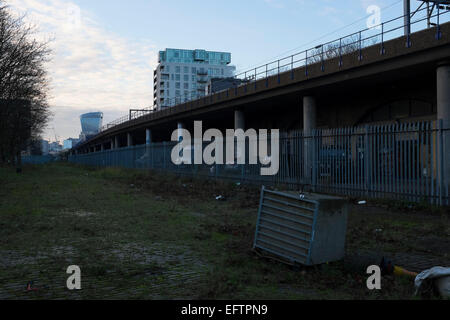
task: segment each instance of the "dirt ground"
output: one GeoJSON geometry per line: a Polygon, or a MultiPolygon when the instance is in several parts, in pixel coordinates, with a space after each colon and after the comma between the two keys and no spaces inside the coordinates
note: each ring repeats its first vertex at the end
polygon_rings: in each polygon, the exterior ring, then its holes
{"type": "Polygon", "coordinates": [[[382,290],[373,291],[367,290],[365,268],[369,264],[377,264],[383,256],[412,271],[420,271],[435,265],[450,266],[450,214],[448,208],[435,208],[404,203],[375,201],[359,206],[353,198],[349,218],[347,236],[347,257],[341,261],[313,267],[291,267],[273,260],[259,257],[252,249],[259,196],[259,188],[230,182],[209,181],[178,177],[167,174],[120,169],[95,169],[62,164],[52,164],[36,167],[26,167],[20,176],[11,168],[0,168],[0,299],[415,299],[413,279],[386,275],[382,280],[382,290]],[[68,265],[79,265],[82,273],[82,291],[69,291],[66,287],[68,265]],[[27,284],[32,281],[34,290],[26,291],[27,284]],[[216,200],[216,196],[223,196],[223,201],[216,200]]]}

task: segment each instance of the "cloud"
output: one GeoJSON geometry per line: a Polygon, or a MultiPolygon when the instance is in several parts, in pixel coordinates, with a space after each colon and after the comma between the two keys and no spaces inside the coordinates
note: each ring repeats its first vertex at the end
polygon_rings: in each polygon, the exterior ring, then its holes
{"type": "Polygon", "coordinates": [[[8,0],[9,4],[13,13],[20,14],[26,13],[26,21],[36,25],[40,32],[35,36],[42,40],[51,39],[50,46],[53,51],[52,61],[48,65],[50,80],[50,97],[49,102],[55,115],[54,124],[55,130],[65,138],[69,136],[77,136],[80,130],[80,126],[78,116],[84,111],[101,111],[105,113],[105,122],[113,120],[112,115],[127,114],[129,107],[142,108],[150,106],[153,100],[153,71],[157,63],[157,48],[150,40],[131,41],[107,30],[104,26],[96,22],[95,17],[89,12],[69,1],[57,0],[8,0]],[[64,126],[58,121],[64,117],[64,126]],[[73,124],[68,121],[73,115],[73,124]]]}

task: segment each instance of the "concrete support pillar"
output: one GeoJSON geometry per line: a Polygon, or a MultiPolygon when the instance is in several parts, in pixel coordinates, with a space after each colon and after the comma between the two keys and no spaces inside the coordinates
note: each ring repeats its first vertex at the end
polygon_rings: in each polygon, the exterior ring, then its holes
{"type": "Polygon", "coordinates": [[[447,122],[448,124],[450,121],[450,62],[446,65],[442,65],[438,66],[437,71],[437,118],[447,122]]]}
{"type": "Polygon", "coordinates": [[[245,131],[245,117],[244,112],[240,110],[236,110],[234,114],[235,126],[234,130],[241,129],[245,131]]]}
{"type": "Polygon", "coordinates": [[[112,151],[115,147],[114,144],[114,140],[112,139],[110,142],[110,147],[112,151]]]}
{"type": "MultiPolygon", "coordinates": [[[[245,115],[243,111],[241,110],[235,110],[234,115],[234,129],[236,130],[241,129],[245,131],[246,130],[245,125],[245,115]]],[[[235,163],[237,163],[242,160],[242,157],[245,157],[245,151],[241,150],[238,146],[239,146],[241,141],[238,141],[235,137],[235,142],[234,146],[235,152],[234,156],[235,158],[235,163]]]]}
{"type": "Polygon", "coordinates": [[[152,164],[150,162],[152,138],[152,133],[150,129],[148,127],[146,130],[146,152],[144,156],[144,157],[148,158],[148,166],[149,168],[152,164]]]}
{"type": "Polygon", "coordinates": [[[305,177],[307,181],[314,185],[314,176],[313,171],[315,163],[314,144],[315,142],[312,136],[312,130],[317,128],[316,127],[317,112],[316,107],[316,101],[315,97],[311,96],[305,96],[303,99],[303,118],[304,140],[304,165],[305,177]]]}
{"type": "Polygon", "coordinates": [[[442,123],[442,145],[438,154],[439,158],[439,161],[442,161],[442,171],[439,176],[439,181],[442,181],[444,185],[443,193],[448,193],[450,186],[450,61],[448,61],[438,66],[437,71],[437,120],[442,123]]]}
{"type": "Polygon", "coordinates": [[[127,146],[129,147],[133,146],[133,138],[131,133],[127,133],[127,146]]]}
{"type": "Polygon", "coordinates": [[[151,131],[150,129],[146,129],[146,145],[150,145],[152,142],[152,138],[151,131]]]}
{"type": "Polygon", "coordinates": [[[182,139],[182,131],[185,127],[183,123],[182,122],[178,122],[177,126],[178,130],[178,141],[181,141],[182,139]]]}
{"type": "Polygon", "coordinates": [[[100,147],[101,148],[100,151],[103,152],[104,150],[104,144],[102,143],[100,147]]]}
{"type": "Polygon", "coordinates": [[[119,142],[119,138],[120,137],[116,136],[114,138],[114,149],[116,149],[120,148],[119,142]]]}
{"type": "Polygon", "coordinates": [[[303,99],[303,121],[304,126],[303,127],[305,131],[309,131],[316,128],[316,102],[315,97],[309,96],[305,96],[303,99]]]}

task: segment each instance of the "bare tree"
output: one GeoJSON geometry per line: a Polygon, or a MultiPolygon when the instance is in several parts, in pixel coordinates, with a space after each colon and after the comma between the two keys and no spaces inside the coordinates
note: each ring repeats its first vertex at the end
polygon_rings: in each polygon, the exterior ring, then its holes
{"type": "Polygon", "coordinates": [[[0,0],[0,162],[5,162],[21,164],[21,151],[30,146],[31,141],[39,136],[44,129],[51,115],[47,101],[48,85],[47,73],[44,64],[48,61],[50,52],[47,42],[40,42],[33,37],[37,30],[24,22],[24,17],[14,18],[3,0],[0,0]]]}
{"type": "Polygon", "coordinates": [[[378,41],[378,37],[372,37],[368,39],[359,39],[359,35],[354,35],[344,38],[339,41],[335,41],[331,43],[315,48],[309,55],[308,60],[308,64],[311,64],[331,59],[358,51],[359,49],[363,49],[369,46],[376,44],[378,41]]]}

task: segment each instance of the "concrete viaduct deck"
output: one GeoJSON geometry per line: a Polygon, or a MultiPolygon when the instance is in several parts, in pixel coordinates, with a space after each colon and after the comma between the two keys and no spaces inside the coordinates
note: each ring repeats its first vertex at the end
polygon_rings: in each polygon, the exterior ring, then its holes
{"type": "Polygon", "coordinates": [[[293,129],[324,127],[355,126],[359,124],[370,109],[382,104],[385,99],[394,100],[404,96],[430,102],[433,109],[428,117],[442,119],[450,124],[450,23],[440,25],[442,36],[437,38],[436,27],[410,34],[411,45],[407,46],[407,37],[401,37],[368,47],[342,56],[329,59],[258,80],[205,97],[141,116],[117,125],[102,132],[91,139],[80,144],[72,151],[76,153],[85,153],[158,141],[169,141],[172,131],[181,124],[188,129],[192,126],[194,120],[203,120],[204,128],[212,127],[221,129],[239,127],[293,129]]]}

